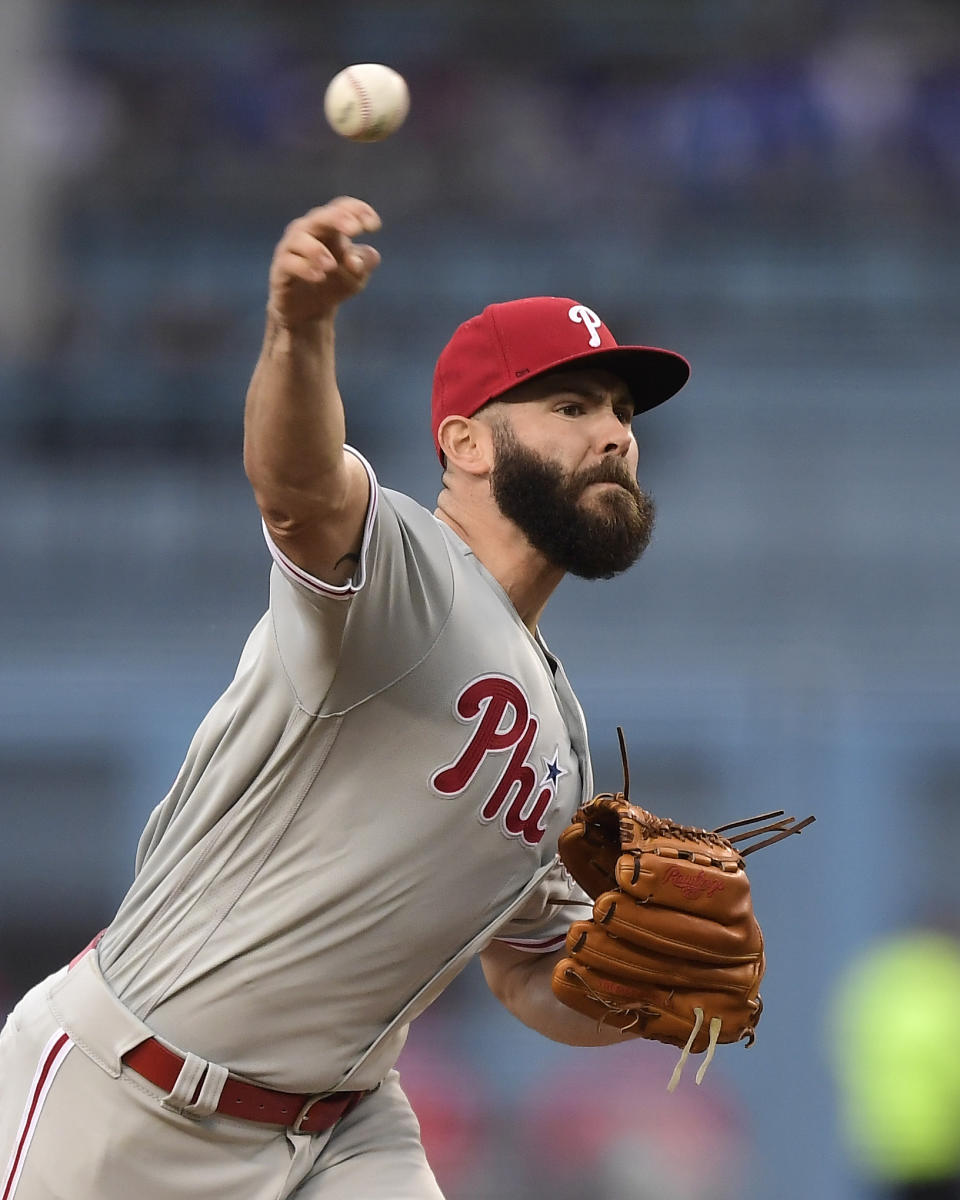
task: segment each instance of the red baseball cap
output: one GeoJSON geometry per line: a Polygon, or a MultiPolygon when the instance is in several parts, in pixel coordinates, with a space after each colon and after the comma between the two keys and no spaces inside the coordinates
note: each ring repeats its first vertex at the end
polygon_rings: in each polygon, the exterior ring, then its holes
{"type": "Polygon", "coordinates": [[[487,403],[525,381],[558,369],[578,365],[603,367],[625,380],[635,405],[635,414],[647,411],[674,395],[686,382],[691,371],[688,362],[677,353],[655,347],[619,345],[595,311],[568,297],[531,297],[487,306],[482,312],[459,326],[441,353],[435,369],[432,396],[432,430],[438,455],[444,461],[437,437],[440,424],[450,415],[471,416],[487,403]]]}

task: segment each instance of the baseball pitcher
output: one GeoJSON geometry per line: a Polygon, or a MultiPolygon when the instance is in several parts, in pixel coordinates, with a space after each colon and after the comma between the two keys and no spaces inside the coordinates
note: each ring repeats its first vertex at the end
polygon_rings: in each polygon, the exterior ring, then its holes
{"type": "MultiPolygon", "coordinates": [[[[654,507],[638,484],[633,417],[672,396],[689,377],[685,359],[664,349],[619,345],[594,310],[571,298],[537,297],[492,305],[459,327],[437,361],[432,401],[432,434],[444,475],[435,512],[381,485],[371,465],[345,444],[345,419],[335,371],[334,324],[339,305],[364,289],[380,259],[361,239],[381,227],[378,215],[359,199],[339,198],[291,222],[270,265],[265,341],[246,397],[245,460],[272,562],[268,608],[243,647],[234,678],[199,726],[172,789],[151,815],[137,849],[135,879],[109,926],[84,952],[21,999],[0,1036],[0,1200],[425,1199],[441,1195],[420,1145],[417,1123],[393,1069],[411,1022],[477,954],[494,995],[521,1021],[560,1043],[598,1045],[665,1031],[679,1045],[701,1011],[688,1051],[726,1040],[750,1034],[757,1015],[762,948],[739,859],[709,842],[700,860],[673,858],[676,897],[697,910],[683,934],[688,959],[734,883],[741,922],[718,950],[708,937],[689,1014],[662,1011],[678,964],[628,953],[630,977],[617,983],[617,937],[602,945],[604,918],[588,919],[597,893],[627,883],[621,863],[643,861],[632,843],[559,860],[557,842],[596,847],[612,824],[592,817],[593,784],[584,718],[569,682],[538,628],[547,601],[567,571],[591,579],[614,576],[636,562],[650,538],[654,507]],[[691,885],[684,868],[719,872],[719,886],[691,885]]],[[[389,425],[391,396],[384,390],[382,420],[389,425]]]]}

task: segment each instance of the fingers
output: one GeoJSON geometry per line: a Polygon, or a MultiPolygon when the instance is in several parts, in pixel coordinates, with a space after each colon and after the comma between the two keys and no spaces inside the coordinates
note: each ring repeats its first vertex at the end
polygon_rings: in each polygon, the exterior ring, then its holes
{"type": "Polygon", "coordinates": [[[307,280],[320,281],[337,268],[338,264],[337,250],[342,254],[342,246],[329,246],[314,236],[300,222],[294,222],[289,227],[277,250],[277,259],[289,268],[291,272],[307,280]]]}
{"type": "Polygon", "coordinates": [[[338,276],[345,282],[365,282],[382,259],[375,247],[350,242],[333,249],[304,234],[303,236],[291,237],[283,248],[278,248],[273,265],[272,278],[275,285],[285,278],[296,279],[308,284],[320,284],[338,276]]]}
{"type": "Polygon", "coordinates": [[[364,244],[353,245],[352,253],[348,255],[345,264],[346,269],[351,270],[359,279],[366,279],[381,262],[381,254],[372,246],[364,244]]]}
{"type": "Polygon", "coordinates": [[[363,263],[349,260],[354,251],[353,238],[363,234],[375,232],[381,228],[380,216],[365,202],[348,197],[341,197],[325,205],[313,209],[290,224],[287,229],[284,240],[288,249],[329,269],[329,260],[317,250],[317,246],[326,248],[337,262],[354,271],[363,263]]]}
{"type": "Polygon", "coordinates": [[[289,224],[276,252],[276,262],[300,279],[317,282],[325,278],[340,266],[352,274],[363,277],[381,260],[373,247],[359,247],[351,239],[360,234],[374,232],[382,226],[378,215],[367,203],[348,197],[343,197],[316,208],[289,224]]]}
{"type": "Polygon", "coordinates": [[[352,197],[339,197],[324,205],[312,209],[299,220],[316,236],[322,236],[325,229],[335,230],[349,237],[353,237],[363,233],[373,233],[379,230],[382,224],[379,216],[373,208],[365,202],[352,197]]]}
{"type": "Polygon", "coordinates": [[[276,248],[271,266],[269,307],[276,317],[289,324],[308,322],[333,312],[343,301],[361,290],[380,261],[380,255],[374,247],[353,242],[353,237],[378,230],[381,225],[379,215],[366,203],[351,197],[340,197],[303,215],[289,224],[276,248]]]}

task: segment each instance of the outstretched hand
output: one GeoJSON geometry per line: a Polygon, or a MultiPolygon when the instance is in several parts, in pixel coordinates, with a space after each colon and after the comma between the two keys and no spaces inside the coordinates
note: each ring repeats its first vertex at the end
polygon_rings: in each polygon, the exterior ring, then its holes
{"type": "Polygon", "coordinates": [[[372,246],[354,243],[353,237],[377,231],[381,226],[380,217],[371,206],[356,198],[338,197],[325,205],[315,208],[289,224],[275,250],[270,269],[268,312],[280,324],[289,328],[305,325],[331,315],[342,302],[362,290],[380,261],[379,252],[372,246]]]}

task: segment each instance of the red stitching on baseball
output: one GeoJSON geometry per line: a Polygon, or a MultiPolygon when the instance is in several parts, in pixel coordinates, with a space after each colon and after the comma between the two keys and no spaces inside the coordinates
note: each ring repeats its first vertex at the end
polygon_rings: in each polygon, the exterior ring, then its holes
{"type": "Polygon", "coordinates": [[[360,107],[362,123],[361,133],[369,132],[372,124],[370,119],[371,115],[371,110],[369,97],[361,84],[356,78],[349,68],[345,74],[355,90],[360,107]]]}

